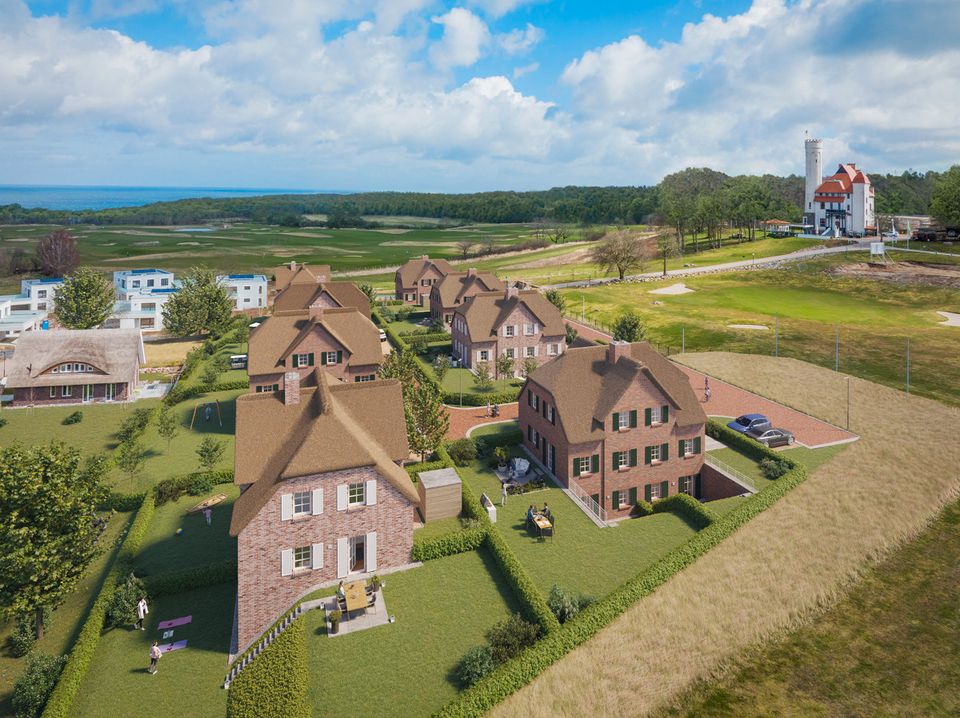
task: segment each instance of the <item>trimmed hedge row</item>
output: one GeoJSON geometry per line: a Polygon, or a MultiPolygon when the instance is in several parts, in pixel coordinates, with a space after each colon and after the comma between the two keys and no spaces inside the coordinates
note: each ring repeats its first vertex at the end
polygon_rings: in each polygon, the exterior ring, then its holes
{"type": "Polygon", "coordinates": [[[779,458],[783,456],[739,432],[732,430],[724,423],[712,418],[708,420],[706,428],[707,435],[722,442],[729,447],[741,452],[758,461],[764,458],[779,458]]]}
{"type": "Polygon", "coordinates": [[[447,534],[430,539],[418,540],[415,534],[411,556],[412,561],[427,561],[465,552],[476,550],[482,545],[489,530],[487,526],[482,525],[475,528],[457,530],[447,534]]]}
{"type": "Polygon", "coordinates": [[[478,717],[534,679],[555,662],[593,636],[641,598],[648,595],[674,575],[696,560],[806,479],[806,471],[802,466],[794,465],[790,472],[694,536],[685,544],[673,550],[663,559],[616,589],[604,599],[592,604],[574,619],[551,631],[539,642],[459,694],[434,715],[443,718],[478,717]]]}
{"type": "Polygon", "coordinates": [[[445,332],[412,332],[406,332],[397,336],[402,336],[407,343],[413,340],[430,344],[435,343],[451,343],[451,335],[445,332]]]}
{"type": "Polygon", "coordinates": [[[234,479],[234,473],[230,470],[217,470],[206,472],[194,472],[165,479],[157,483],[153,488],[151,492],[155,505],[160,506],[170,501],[177,500],[189,491],[194,482],[207,476],[214,485],[232,483],[234,479]]]}
{"type": "MultiPolygon", "coordinates": [[[[517,389],[512,391],[486,393],[482,394],[464,393],[462,397],[463,406],[475,407],[482,406],[489,404],[503,404],[517,402],[520,391],[520,386],[517,389]]],[[[448,405],[453,406],[460,406],[461,397],[459,392],[445,391],[443,394],[443,402],[448,405]]]]}
{"type": "Polygon", "coordinates": [[[705,528],[714,522],[715,518],[706,506],[696,499],[684,493],[679,493],[654,502],[652,506],[652,513],[662,513],[667,512],[675,514],[686,520],[699,531],[705,528]]]}
{"type": "Polygon", "coordinates": [[[65,718],[69,716],[74,699],[88,670],[103,631],[106,613],[118,583],[127,575],[132,558],[139,549],[154,512],[154,502],[144,497],[108,573],[71,649],[68,660],[42,714],[43,718],[65,718]]]}
{"type": "Polygon", "coordinates": [[[560,628],[560,623],[549,607],[546,600],[520,562],[498,531],[490,527],[487,531],[484,545],[488,548],[525,610],[528,619],[538,624],[544,634],[549,634],[560,628]]]}
{"type": "Polygon", "coordinates": [[[434,461],[422,462],[408,465],[404,467],[413,482],[417,483],[417,475],[422,472],[435,470],[449,467],[447,463],[441,460],[434,461]]]}
{"type": "Polygon", "coordinates": [[[143,576],[142,580],[149,596],[155,597],[180,593],[198,588],[232,582],[237,579],[238,563],[235,559],[219,563],[205,565],[195,568],[152,576],[143,576]]]}
{"type": "Polygon", "coordinates": [[[307,699],[308,677],[305,622],[302,617],[293,621],[289,627],[234,679],[229,688],[227,703],[227,718],[309,718],[312,713],[307,699]]]}
{"type": "Polygon", "coordinates": [[[398,349],[405,349],[409,347],[406,341],[391,326],[376,309],[372,309],[371,314],[373,321],[384,331],[392,345],[398,349]]]}
{"type": "Polygon", "coordinates": [[[168,406],[171,406],[207,393],[215,392],[236,390],[249,388],[249,380],[236,380],[231,382],[221,382],[211,385],[207,385],[201,384],[197,385],[185,386],[179,383],[165,396],[164,401],[168,406]]]}
{"type": "Polygon", "coordinates": [[[100,509],[105,511],[128,512],[137,511],[146,495],[145,493],[131,494],[124,494],[117,492],[110,492],[105,501],[101,504],[100,509]]]}

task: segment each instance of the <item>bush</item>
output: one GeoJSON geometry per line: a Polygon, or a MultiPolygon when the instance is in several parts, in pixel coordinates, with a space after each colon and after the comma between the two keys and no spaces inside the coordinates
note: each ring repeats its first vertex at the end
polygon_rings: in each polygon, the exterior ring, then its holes
{"type": "Polygon", "coordinates": [[[31,651],[34,646],[36,641],[35,634],[35,628],[30,617],[26,615],[18,615],[16,619],[14,629],[9,639],[11,653],[16,657],[21,657],[26,655],[31,651]]]}
{"type": "Polygon", "coordinates": [[[463,656],[456,669],[456,676],[462,687],[469,687],[488,674],[496,667],[490,646],[478,646],[471,649],[463,656]]]}
{"type": "Polygon", "coordinates": [[[576,595],[569,593],[555,584],[551,588],[547,601],[548,605],[561,624],[563,624],[575,617],[584,609],[593,602],[592,598],[580,595],[576,595]]]}
{"type": "Polygon", "coordinates": [[[36,653],[30,658],[25,671],[15,683],[12,700],[12,707],[17,718],[33,718],[40,716],[48,700],[67,661],[67,656],[52,656],[42,653],[36,653]]]}
{"type": "Polygon", "coordinates": [[[116,437],[120,443],[125,443],[130,440],[141,435],[149,423],[152,416],[152,410],[148,409],[135,409],[130,415],[123,420],[120,427],[116,433],[116,437]]]}
{"type": "Polygon", "coordinates": [[[116,628],[126,625],[133,624],[136,620],[136,607],[140,597],[145,596],[146,592],[142,581],[131,572],[124,581],[117,586],[113,593],[106,610],[105,623],[106,628],[116,628]]]}
{"type": "Polygon", "coordinates": [[[191,476],[187,489],[187,493],[192,496],[197,496],[208,493],[213,489],[214,485],[213,479],[209,473],[198,473],[191,476]]]}
{"type": "Polygon", "coordinates": [[[507,581],[511,586],[518,600],[524,608],[528,618],[536,622],[544,634],[559,628],[559,623],[547,604],[543,596],[523,566],[498,532],[494,530],[487,530],[484,546],[487,546],[507,581]]]}
{"type": "MultiPolygon", "coordinates": [[[[517,388],[509,391],[499,392],[488,392],[481,394],[473,394],[465,392],[462,396],[462,405],[472,407],[486,406],[488,404],[505,404],[517,401],[520,389],[518,385],[517,388]]],[[[461,403],[461,396],[459,392],[445,391],[443,395],[443,403],[453,406],[459,406],[461,403]]]]}
{"type": "Polygon", "coordinates": [[[790,467],[788,462],[784,459],[764,458],[760,463],[761,474],[769,480],[776,480],[786,474],[790,467]]]}
{"type": "Polygon", "coordinates": [[[490,645],[491,656],[496,663],[502,663],[518,655],[526,648],[533,645],[537,640],[540,634],[540,628],[535,624],[525,620],[518,614],[514,614],[507,619],[495,625],[488,633],[488,638],[490,645]]]}
{"type": "MultiPolygon", "coordinates": [[[[411,557],[412,561],[426,561],[475,550],[482,544],[488,529],[483,525],[463,528],[431,539],[419,540],[415,532],[411,557]]],[[[466,519],[466,521],[476,521],[473,519],[466,519]]]]}
{"type": "Polygon", "coordinates": [[[137,494],[124,494],[116,492],[110,492],[104,502],[99,508],[104,511],[129,512],[136,511],[140,506],[145,496],[143,493],[137,494]]]}
{"type": "Polygon", "coordinates": [[[219,471],[198,472],[165,479],[159,482],[154,486],[153,495],[155,505],[160,506],[170,501],[177,500],[185,494],[197,495],[209,491],[217,484],[232,483],[234,478],[233,472],[229,470],[217,470],[219,471]],[[210,486],[197,494],[191,493],[191,487],[197,485],[207,486],[207,480],[210,486]]]}
{"type": "Polygon", "coordinates": [[[702,529],[710,525],[714,520],[712,513],[696,499],[684,493],[680,493],[658,500],[653,506],[653,513],[659,513],[670,512],[682,517],[698,530],[702,529]]]}
{"type": "Polygon", "coordinates": [[[304,620],[300,618],[293,621],[288,628],[233,680],[229,687],[227,707],[227,718],[310,718],[311,708],[307,700],[308,676],[304,620]]]}
{"type": "Polygon", "coordinates": [[[491,448],[488,440],[482,436],[474,439],[474,443],[476,452],[476,457],[481,459],[487,456],[491,450],[491,448]]]}
{"type": "Polygon", "coordinates": [[[81,422],[83,418],[83,412],[78,410],[71,413],[64,418],[61,423],[64,425],[71,425],[76,424],[81,422]]]}
{"type": "Polygon", "coordinates": [[[460,466],[466,466],[472,461],[477,458],[477,448],[475,442],[467,437],[450,442],[448,448],[448,452],[455,465],[460,466]]]}
{"type": "Polygon", "coordinates": [[[638,500],[633,511],[634,514],[641,517],[651,515],[653,512],[653,506],[651,503],[641,499],[642,500],[638,500]]]}

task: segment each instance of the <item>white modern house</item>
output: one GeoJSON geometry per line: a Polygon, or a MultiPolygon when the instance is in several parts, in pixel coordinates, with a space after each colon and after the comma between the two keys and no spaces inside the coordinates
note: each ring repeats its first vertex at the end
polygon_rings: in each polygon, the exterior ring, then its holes
{"type": "Polygon", "coordinates": [[[21,294],[0,296],[0,338],[14,337],[24,332],[44,328],[48,315],[55,307],[54,295],[56,288],[64,284],[61,278],[21,280],[21,294]]]}
{"type": "Polygon", "coordinates": [[[865,236],[877,234],[874,206],[874,189],[868,176],[853,163],[840,164],[836,173],[826,179],[822,178],[822,140],[808,138],[805,142],[806,170],[804,215],[805,224],[814,226],[816,233],[822,236],[865,236]]]}
{"type": "Polygon", "coordinates": [[[218,279],[225,287],[231,300],[234,304],[234,309],[238,311],[253,309],[266,308],[268,299],[268,280],[265,275],[257,274],[232,274],[219,276],[218,279]]]}
{"type": "Polygon", "coordinates": [[[123,301],[129,300],[131,295],[143,293],[149,293],[155,290],[167,290],[175,287],[174,273],[168,271],[155,268],[151,269],[139,269],[115,271],[113,275],[113,282],[118,300],[123,301]]]}

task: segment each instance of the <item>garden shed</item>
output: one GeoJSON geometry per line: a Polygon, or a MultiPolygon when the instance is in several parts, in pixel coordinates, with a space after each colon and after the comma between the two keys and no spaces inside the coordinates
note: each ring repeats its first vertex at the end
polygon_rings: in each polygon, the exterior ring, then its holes
{"type": "Polygon", "coordinates": [[[419,473],[417,487],[421,502],[420,510],[425,523],[440,519],[459,516],[462,506],[462,487],[460,477],[453,468],[444,468],[419,473]]]}

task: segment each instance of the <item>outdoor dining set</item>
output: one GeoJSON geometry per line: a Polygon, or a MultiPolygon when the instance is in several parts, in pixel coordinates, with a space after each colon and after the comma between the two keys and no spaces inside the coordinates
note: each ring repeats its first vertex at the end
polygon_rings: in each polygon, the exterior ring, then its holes
{"type": "Polygon", "coordinates": [[[376,611],[377,595],[377,586],[372,583],[369,584],[364,581],[356,581],[344,585],[344,596],[338,599],[338,605],[344,616],[348,618],[353,611],[361,611],[366,612],[367,609],[372,608],[376,611]]]}

